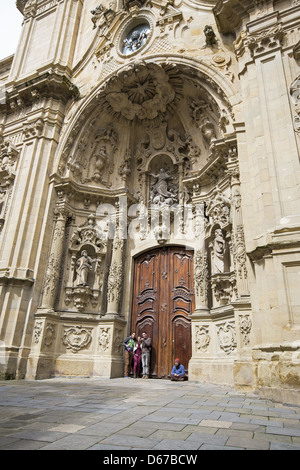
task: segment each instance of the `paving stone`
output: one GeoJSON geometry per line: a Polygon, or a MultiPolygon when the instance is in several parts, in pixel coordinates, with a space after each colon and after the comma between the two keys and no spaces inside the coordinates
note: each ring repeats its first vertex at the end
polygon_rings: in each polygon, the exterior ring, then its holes
{"type": "Polygon", "coordinates": [[[272,442],[270,445],[270,450],[300,450],[300,445],[284,444],[285,443],[276,442],[272,442]]]}
{"type": "Polygon", "coordinates": [[[69,435],[52,443],[40,448],[40,450],[85,450],[92,446],[96,444],[100,439],[94,436],[70,435],[69,435]]]}
{"type": "Polygon", "coordinates": [[[39,441],[33,441],[27,440],[21,439],[23,440],[18,440],[8,445],[1,447],[0,446],[1,451],[10,450],[38,450],[42,447],[45,446],[45,442],[39,441]]]}
{"type": "Polygon", "coordinates": [[[218,428],[227,428],[231,427],[232,423],[232,422],[217,420],[202,420],[199,424],[199,426],[213,427],[218,428]]]}
{"type": "Polygon", "coordinates": [[[199,424],[198,426],[192,425],[188,425],[184,427],[184,431],[190,431],[191,433],[208,434],[215,434],[217,430],[217,428],[213,427],[200,426],[199,424]]]}
{"type": "Polygon", "coordinates": [[[70,433],[72,434],[77,432],[85,428],[85,426],[81,426],[72,424],[61,424],[57,426],[49,429],[49,431],[57,431],[66,433],[70,433]]]}
{"type": "Polygon", "coordinates": [[[112,452],[114,451],[125,450],[127,451],[133,449],[127,446],[117,446],[101,444],[98,443],[88,448],[87,450],[91,450],[102,451],[106,450],[112,452]]]}
{"type": "Polygon", "coordinates": [[[45,431],[43,432],[31,430],[29,431],[17,432],[11,435],[11,437],[14,437],[20,439],[32,440],[50,442],[56,441],[56,440],[66,436],[66,433],[59,432],[55,432],[45,431]]]}
{"type": "Polygon", "coordinates": [[[300,436],[300,429],[292,428],[276,427],[268,426],[266,430],[266,433],[283,435],[296,436],[300,436]]]}
{"type": "Polygon", "coordinates": [[[228,436],[219,436],[210,434],[206,434],[192,433],[186,440],[186,442],[195,442],[195,446],[197,443],[197,448],[198,448],[203,444],[219,445],[224,446],[227,440],[228,440],[228,436]]]}
{"type": "Polygon", "coordinates": [[[18,439],[14,437],[0,437],[0,449],[2,446],[6,446],[14,442],[18,441],[18,439]]]}
{"type": "Polygon", "coordinates": [[[186,431],[182,431],[158,430],[151,434],[151,439],[157,439],[162,440],[166,439],[171,440],[185,440],[190,436],[191,432],[186,431]]]}
{"type": "Polygon", "coordinates": [[[115,434],[115,435],[108,437],[108,438],[101,441],[101,444],[116,445],[126,446],[131,447],[147,449],[151,449],[155,447],[160,441],[157,439],[143,438],[130,436],[126,436],[119,434],[115,434]]]}
{"type": "Polygon", "coordinates": [[[247,450],[269,450],[270,448],[270,444],[266,441],[262,441],[235,436],[233,437],[229,437],[229,438],[226,443],[227,446],[240,447],[241,447],[247,450]]]}
{"type": "Polygon", "coordinates": [[[105,423],[101,422],[90,426],[88,426],[78,432],[78,434],[84,435],[99,436],[106,437],[117,432],[126,427],[127,427],[127,423],[121,423],[117,424],[111,423],[105,423]]]}
{"type": "Polygon", "coordinates": [[[240,447],[228,446],[227,445],[223,446],[219,446],[207,444],[204,444],[200,446],[199,450],[222,450],[220,451],[227,450],[244,450],[244,449],[240,447]]]}
{"type": "Polygon", "coordinates": [[[188,425],[190,424],[193,425],[198,425],[201,420],[201,418],[188,418],[174,417],[168,420],[172,423],[180,423],[188,425]]]}
{"type": "Polygon", "coordinates": [[[180,450],[181,452],[185,450],[197,450],[198,448],[198,444],[194,441],[190,442],[178,440],[169,440],[165,439],[160,442],[151,449],[154,450],[161,450],[170,451],[174,450],[176,451],[180,450]]]}

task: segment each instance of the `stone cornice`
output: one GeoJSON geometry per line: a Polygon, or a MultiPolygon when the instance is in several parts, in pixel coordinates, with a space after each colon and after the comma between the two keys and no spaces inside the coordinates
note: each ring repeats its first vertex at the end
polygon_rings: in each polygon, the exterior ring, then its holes
{"type": "Polygon", "coordinates": [[[16,5],[19,11],[23,14],[24,9],[26,4],[28,0],[17,0],[16,3],[16,5]]]}
{"type": "Polygon", "coordinates": [[[5,103],[0,106],[1,112],[8,114],[14,110],[12,104],[16,102],[19,103],[21,102],[23,107],[30,105],[39,97],[51,97],[66,102],[70,99],[79,99],[79,90],[69,79],[64,73],[50,70],[36,77],[13,86],[6,91],[5,103]]]}
{"type": "Polygon", "coordinates": [[[255,0],[219,0],[213,10],[221,33],[225,34],[230,33],[235,34],[242,22],[243,18],[249,18],[249,12],[255,8],[255,0]]]}

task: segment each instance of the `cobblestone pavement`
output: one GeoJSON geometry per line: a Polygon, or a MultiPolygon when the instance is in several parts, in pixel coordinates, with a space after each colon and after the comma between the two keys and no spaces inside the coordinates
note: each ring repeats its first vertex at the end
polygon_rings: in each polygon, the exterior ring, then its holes
{"type": "Polygon", "coordinates": [[[189,382],[177,383],[163,380],[121,379],[60,379],[44,380],[46,381],[26,381],[0,382],[0,450],[7,450],[148,450],[181,451],[204,450],[300,450],[300,407],[280,404],[252,395],[236,392],[230,388],[189,382]]]}

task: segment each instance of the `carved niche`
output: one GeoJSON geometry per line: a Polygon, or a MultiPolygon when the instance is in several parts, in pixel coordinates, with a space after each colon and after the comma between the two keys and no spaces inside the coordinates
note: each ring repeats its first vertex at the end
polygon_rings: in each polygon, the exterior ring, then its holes
{"type": "Polygon", "coordinates": [[[65,291],[65,303],[68,307],[72,304],[79,312],[83,312],[91,305],[94,310],[99,304],[100,296],[102,289],[104,277],[104,261],[107,251],[107,241],[108,233],[103,231],[96,223],[94,215],[90,215],[84,224],[80,226],[74,231],[69,248],[69,261],[70,265],[68,282],[65,291]]]}
{"type": "Polygon", "coordinates": [[[206,204],[206,244],[209,254],[210,278],[210,282],[212,294],[212,301],[213,307],[223,307],[230,304],[237,297],[236,280],[236,273],[231,269],[232,261],[232,235],[231,212],[231,200],[225,195],[221,189],[217,185],[206,204]]]}
{"type": "Polygon", "coordinates": [[[83,137],[74,156],[69,159],[67,166],[70,174],[74,179],[80,183],[85,184],[89,183],[97,186],[109,188],[112,186],[111,180],[114,169],[114,156],[117,150],[119,141],[117,133],[112,126],[108,126],[108,127],[97,132],[97,133],[92,139],[83,137]],[[92,140],[92,144],[90,144],[90,140],[92,140]]]}
{"type": "Polygon", "coordinates": [[[150,189],[149,200],[150,204],[160,208],[163,205],[172,205],[178,202],[178,175],[176,174],[176,170],[172,164],[171,160],[167,158],[163,159],[161,155],[157,160],[156,165],[154,159],[151,165],[153,169],[151,173],[149,171],[150,185],[150,189]]]}

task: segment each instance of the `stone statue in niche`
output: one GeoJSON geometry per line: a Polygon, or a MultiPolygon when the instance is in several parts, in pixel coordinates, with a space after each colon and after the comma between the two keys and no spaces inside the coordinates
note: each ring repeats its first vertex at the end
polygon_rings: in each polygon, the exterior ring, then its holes
{"type": "Polygon", "coordinates": [[[96,159],[95,167],[95,171],[93,179],[97,182],[101,182],[102,181],[101,172],[108,158],[106,148],[107,147],[103,146],[99,149],[99,152],[95,155],[96,159]]]}
{"type": "Polygon", "coordinates": [[[213,243],[213,274],[220,273],[224,273],[225,269],[224,259],[225,255],[225,241],[223,233],[221,229],[216,229],[215,232],[215,237],[213,243]]]}
{"type": "Polygon", "coordinates": [[[156,182],[152,187],[150,194],[150,203],[157,205],[164,204],[171,205],[177,202],[177,194],[175,190],[171,187],[170,180],[174,179],[169,172],[162,168],[161,168],[158,174],[150,174],[150,176],[154,178],[156,182]]]}
{"type": "Polygon", "coordinates": [[[74,285],[77,286],[87,286],[88,284],[88,276],[89,272],[93,270],[93,264],[97,260],[94,260],[88,256],[87,250],[83,250],[81,254],[81,256],[78,260],[76,264],[76,271],[77,277],[76,277],[74,285]]]}

